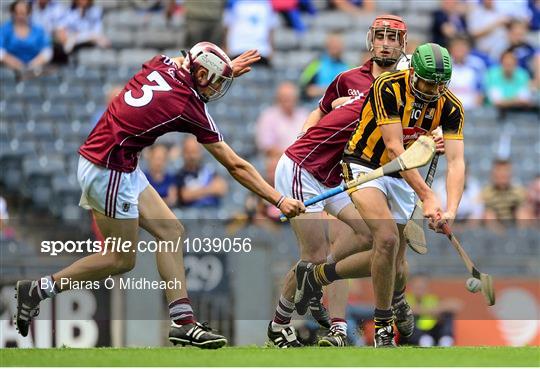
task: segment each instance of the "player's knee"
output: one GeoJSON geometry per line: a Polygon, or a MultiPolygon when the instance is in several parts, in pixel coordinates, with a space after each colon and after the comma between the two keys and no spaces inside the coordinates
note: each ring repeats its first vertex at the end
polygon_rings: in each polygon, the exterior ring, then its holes
{"type": "Polygon", "coordinates": [[[134,268],[136,263],[136,259],[134,255],[133,256],[128,254],[124,254],[122,255],[116,255],[110,259],[110,266],[114,273],[115,274],[121,274],[126,273],[130,271],[134,268]]]}
{"type": "Polygon", "coordinates": [[[377,249],[377,253],[383,253],[387,254],[392,255],[392,257],[396,255],[398,246],[398,237],[395,233],[387,232],[389,233],[384,233],[376,236],[375,239],[377,249]]]}
{"type": "Polygon", "coordinates": [[[161,222],[156,233],[155,238],[162,240],[166,240],[177,239],[183,236],[185,232],[183,225],[177,220],[166,220],[161,222]]]}
{"type": "Polygon", "coordinates": [[[321,248],[322,249],[312,250],[305,250],[302,254],[302,260],[311,262],[317,264],[323,263],[326,261],[327,255],[326,256],[326,251],[321,248]]]}

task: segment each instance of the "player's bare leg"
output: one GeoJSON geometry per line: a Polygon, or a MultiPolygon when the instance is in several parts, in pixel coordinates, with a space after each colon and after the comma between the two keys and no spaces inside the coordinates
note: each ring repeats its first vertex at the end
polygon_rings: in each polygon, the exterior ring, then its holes
{"type": "MultiPolygon", "coordinates": [[[[323,212],[316,212],[303,214],[291,220],[291,224],[296,236],[300,250],[300,259],[314,263],[321,263],[325,261],[329,248],[327,234],[326,230],[327,226],[323,212]]],[[[301,346],[296,337],[296,333],[290,325],[291,317],[295,309],[294,298],[296,286],[296,280],[294,272],[294,267],[287,274],[284,283],[276,311],[273,319],[270,323],[268,329],[268,336],[271,341],[279,347],[297,347],[301,346]]],[[[305,314],[304,310],[301,315],[305,314]]]]}
{"type": "Polygon", "coordinates": [[[60,292],[69,289],[61,284],[61,280],[78,281],[87,281],[100,280],[111,276],[128,272],[134,268],[136,260],[136,244],[138,240],[138,219],[116,219],[108,217],[94,210],[93,212],[97,225],[105,240],[115,238],[122,241],[122,244],[129,241],[132,245],[127,252],[110,251],[106,249],[102,252],[93,254],[80,259],[64,269],[52,275],[53,279],[60,284],[60,292]]]}
{"type": "MultiPolygon", "coordinates": [[[[329,223],[330,253],[327,259],[326,263],[333,263],[355,253],[371,248],[371,240],[369,234],[369,230],[352,204],[349,204],[338,213],[338,219],[330,216],[329,223]]],[[[348,300],[349,282],[345,280],[336,280],[325,288],[328,299],[328,309],[332,323],[328,334],[319,340],[319,346],[345,346],[347,334],[346,311],[348,300]]]]}
{"type": "Polygon", "coordinates": [[[401,336],[409,337],[414,333],[415,323],[414,315],[411,308],[405,298],[405,291],[408,275],[408,263],[406,259],[406,254],[407,246],[405,238],[403,234],[404,225],[398,224],[399,238],[399,248],[396,260],[396,276],[393,296],[392,301],[392,309],[394,314],[396,326],[401,336]]]}
{"type": "Polygon", "coordinates": [[[93,211],[96,222],[105,240],[110,239],[121,239],[122,243],[131,242],[130,247],[127,252],[121,252],[117,250],[105,249],[101,252],[90,255],[80,259],[64,269],[50,276],[46,276],[37,281],[18,281],[16,288],[17,305],[16,326],[22,336],[27,336],[31,321],[39,312],[39,303],[46,298],[50,298],[62,291],[68,290],[74,286],[74,282],[91,281],[97,281],[118,274],[127,272],[134,267],[137,254],[131,251],[136,247],[138,226],[138,219],[116,219],[108,217],[96,211],[93,211]]]}
{"type": "Polygon", "coordinates": [[[386,197],[378,188],[363,188],[353,193],[351,197],[357,209],[369,228],[373,238],[373,248],[371,272],[375,298],[375,311],[374,315],[376,347],[389,346],[394,346],[393,320],[392,301],[396,272],[396,263],[399,247],[399,232],[388,205],[386,197]]]}
{"type": "MultiPolygon", "coordinates": [[[[139,195],[139,210],[140,216],[139,223],[141,227],[147,231],[158,241],[172,241],[172,245],[184,245],[177,241],[184,236],[184,227],[165,203],[153,187],[149,186],[139,195]]],[[[169,281],[173,282],[180,281],[182,288],[166,289],[165,293],[168,303],[183,298],[187,298],[187,292],[182,249],[177,250],[163,247],[156,252],[156,261],[159,274],[164,281],[169,281]]],[[[172,283],[170,285],[174,286],[176,284],[172,283]]]]}
{"type": "MultiPolygon", "coordinates": [[[[210,328],[197,322],[187,294],[187,287],[185,281],[185,269],[183,263],[183,256],[182,247],[178,250],[163,247],[156,252],[157,267],[162,280],[169,282],[166,286],[177,286],[176,282],[180,282],[181,288],[166,288],[166,297],[169,304],[169,315],[172,321],[169,333],[169,339],[173,344],[192,345],[202,348],[215,349],[224,346],[227,342],[225,337],[211,332],[210,328]]],[[[139,196],[139,202],[140,226],[146,230],[159,241],[172,241],[173,245],[184,245],[178,241],[184,235],[184,229],[182,225],[152,186],[148,186],[139,196]]]]}

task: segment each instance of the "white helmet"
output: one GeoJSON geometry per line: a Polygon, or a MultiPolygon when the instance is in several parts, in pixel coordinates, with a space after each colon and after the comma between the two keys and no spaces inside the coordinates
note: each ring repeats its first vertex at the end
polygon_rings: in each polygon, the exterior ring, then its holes
{"type": "Polygon", "coordinates": [[[207,102],[217,100],[225,94],[231,85],[233,80],[233,72],[232,63],[230,59],[221,48],[214,44],[209,42],[200,42],[193,46],[187,54],[189,71],[192,76],[197,92],[203,101],[207,102]],[[195,74],[201,66],[208,71],[207,82],[202,84],[196,81],[195,74]],[[211,94],[201,92],[200,88],[208,88],[211,92],[211,94]]]}

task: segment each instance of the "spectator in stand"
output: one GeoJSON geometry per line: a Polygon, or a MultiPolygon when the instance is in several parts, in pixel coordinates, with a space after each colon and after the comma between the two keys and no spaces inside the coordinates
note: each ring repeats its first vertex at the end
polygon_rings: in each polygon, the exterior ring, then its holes
{"type": "Polygon", "coordinates": [[[58,31],[56,37],[62,46],[66,56],[77,50],[84,47],[93,47],[95,46],[104,48],[110,46],[110,42],[103,33],[102,26],[102,8],[93,4],[93,0],[73,0],[71,6],[58,31]]]}
{"type": "Polygon", "coordinates": [[[448,46],[451,39],[461,34],[467,34],[467,24],[465,15],[466,13],[466,5],[459,0],[443,0],[440,2],[441,8],[433,12],[433,22],[431,28],[431,32],[434,42],[446,47],[448,46]]]}
{"type": "Polygon", "coordinates": [[[533,31],[540,31],[540,0],[529,0],[528,5],[529,5],[529,9],[531,13],[530,25],[530,29],[533,31]]]}
{"type": "Polygon", "coordinates": [[[301,93],[303,98],[307,100],[320,99],[324,93],[326,89],[338,74],[347,70],[352,67],[344,62],[342,56],[344,49],[344,43],[341,35],[336,33],[332,33],[327,36],[326,43],[326,51],[317,59],[312,61],[303,71],[300,78],[301,93]]]}
{"type": "Polygon", "coordinates": [[[521,225],[527,226],[538,227],[538,220],[540,220],[540,174],[538,174],[528,186],[526,194],[526,200],[521,208],[518,213],[519,220],[521,225]]]}
{"type": "Polygon", "coordinates": [[[523,204],[525,199],[525,194],[523,188],[512,183],[512,165],[510,161],[505,159],[496,159],[493,164],[491,174],[491,183],[482,190],[481,196],[484,206],[484,219],[488,221],[488,225],[497,228],[504,222],[513,222],[517,219],[518,211],[523,204]]]}
{"type": "Polygon", "coordinates": [[[532,100],[530,85],[530,78],[527,71],[517,65],[517,59],[512,51],[506,50],[502,55],[500,61],[500,66],[491,67],[488,71],[486,83],[487,95],[491,103],[498,108],[503,109],[508,109],[530,107],[532,104],[532,100]]]}
{"type": "Polygon", "coordinates": [[[34,0],[32,3],[32,22],[37,25],[42,26],[49,35],[49,36],[53,37],[55,32],[57,31],[63,19],[67,13],[66,7],[58,1],[54,0],[34,0]]]}
{"type": "Polygon", "coordinates": [[[504,0],[494,0],[494,7],[496,11],[505,15],[512,19],[517,20],[524,21],[528,23],[531,17],[531,11],[528,4],[528,0],[510,0],[512,1],[504,0]]]}
{"type": "Polygon", "coordinates": [[[376,9],[375,0],[330,0],[330,7],[352,15],[365,15],[365,13],[373,13],[376,9]]]}
{"type": "Polygon", "coordinates": [[[526,21],[511,21],[508,32],[509,50],[513,52],[517,59],[520,67],[528,71],[530,76],[534,76],[533,69],[533,60],[537,52],[537,50],[529,43],[527,39],[528,27],[526,21]]]}
{"type": "Polygon", "coordinates": [[[183,165],[177,176],[176,182],[178,187],[178,191],[179,205],[187,207],[219,207],[221,198],[227,194],[228,190],[227,182],[220,176],[216,173],[215,169],[208,164],[203,163],[203,157],[201,147],[194,136],[190,136],[184,140],[182,149],[183,165]]]}
{"type": "Polygon", "coordinates": [[[202,41],[207,41],[219,45],[223,45],[223,30],[222,21],[226,0],[221,0],[213,1],[210,7],[207,2],[198,0],[186,0],[183,4],[185,11],[185,26],[186,34],[185,45],[190,46],[202,41]]]}
{"type": "Polygon", "coordinates": [[[415,314],[415,322],[416,326],[413,334],[410,338],[400,337],[400,344],[403,343],[426,347],[439,346],[444,347],[453,346],[455,341],[454,336],[454,315],[463,308],[461,301],[456,299],[448,298],[444,299],[430,291],[430,280],[427,275],[417,274],[408,282],[408,292],[406,294],[406,298],[415,314]]]}
{"type": "Polygon", "coordinates": [[[10,9],[11,19],[4,23],[0,29],[0,63],[13,70],[20,75],[33,74],[37,74],[45,67],[52,57],[52,51],[50,39],[43,28],[32,23],[30,16],[31,10],[30,5],[27,1],[19,0],[11,3],[9,9],[10,9]]]}
{"type": "Polygon", "coordinates": [[[278,20],[277,15],[273,10],[270,0],[247,1],[235,0],[230,0],[224,16],[224,22],[226,29],[226,49],[228,54],[232,59],[244,52],[251,49],[257,49],[261,55],[261,59],[256,65],[269,66],[273,51],[273,31],[278,25],[278,20]]]}
{"type": "Polygon", "coordinates": [[[301,12],[304,11],[311,15],[316,14],[317,10],[311,0],[272,0],[272,4],[274,11],[282,15],[286,22],[287,27],[289,27],[295,30],[299,33],[302,33],[306,31],[306,26],[303,21],[301,17],[301,12]]]}
{"type": "Polygon", "coordinates": [[[262,112],[258,119],[256,127],[256,142],[258,150],[268,156],[281,155],[287,147],[293,143],[300,132],[308,114],[307,110],[297,106],[298,100],[298,90],[295,84],[291,82],[283,82],[277,88],[275,104],[262,112]]]}
{"type": "Polygon", "coordinates": [[[452,78],[449,86],[452,91],[459,99],[462,102],[464,109],[468,110],[480,107],[483,103],[483,85],[486,73],[486,67],[483,60],[476,56],[470,53],[471,47],[469,39],[465,36],[457,36],[450,41],[449,49],[453,62],[452,78]]]}
{"type": "Polygon", "coordinates": [[[115,85],[110,87],[106,94],[105,98],[104,105],[96,108],[91,120],[93,126],[95,126],[106,110],[111,101],[122,91],[123,87],[119,85],[115,85]]]}
{"type": "Polygon", "coordinates": [[[176,205],[177,199],[177,190],[175,178],[174,176],[167,172],[168,148],[162,144],[156,144],[149,148],[148,157],[148,169],[144,172],[149,182],[164,200],[168,206],[172,207],[176,205]]]}
{"type": "Polygon", "coordinates": [[[67,14],[68,10],[63,4],[55,0],[34,0],[32,3],[32,22],[44,28],[52,41],[53,50],[52,63],[59,64],[66,64],[68,61],[67,57],[60,42],[56,39],[56,35],[59,30],[61,25],[67,14]]]}
{"type": "Polygon", "coordinates": [[[468,12],[467,23],[469,32],[475,41],[476,47],[479,51],[488,55],[494,60],[498,60],[503,51],[507,48],[507,25],[512,21],[510,17],[496,10],[494,6],[493,0],[484,0],[480,3],[474,4],[472,10],[468,12]]]}
{"type": "Polygon", "coordinates": [[[4,239],[5,237],[9,216],[6,202],[4,198],[0,196],[0,239],[4,239]]]}
{"type": "MultiPolygon", "coordinates": [[[[481,187],[479,181],[469,175],[469,167],[467,164],[466,167],[464,190],[462,196],[455,218],[456,223],[461,224],[470,225],[472,226],[478,224],[478,221],[481,220],[484,212],[483,205],[481,201],[481,187]]],[[[436,180],[433,186],[435,192],[441,200],[441,204],[442,208],[446,208],[446,181],[436,180]]]]}

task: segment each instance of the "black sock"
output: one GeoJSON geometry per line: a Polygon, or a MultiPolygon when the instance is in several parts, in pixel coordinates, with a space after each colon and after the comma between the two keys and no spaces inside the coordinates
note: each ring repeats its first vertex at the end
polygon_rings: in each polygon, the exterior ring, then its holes
{"type": "Polygon", "coordinates": [[[394,291],[393,295],[392,304],[393,305],[394,305],[400,302],[404,299],[405,295],[405,288],[404,288],[400,291],[394,291]]]}
{"type": "Polygon", "coordinates": [[[393,313],[391,309],[385,310],[378,309],[376,308],[374,312],[374,319],[375,327],[378,328],[390,325],[393,323],[393,313]]]}
{"type": "Polygon", "coordinates": [[[336,269],[336,263],[324,264],[316,265],[314,271],[314,276],[315,280],[319,285],[324,286],[329,284],[336,280],[341,279],[341,277],[337,274],[336,269]]]}
{"type": "Polygon", "coordinates": [[[325,264],[324,267],[324,271],[326,276],[330,283],[339,279],[341,279],[341,277],[337,274],[336,269],[336,263],[333,263],[329,264],[325,264]]]}

